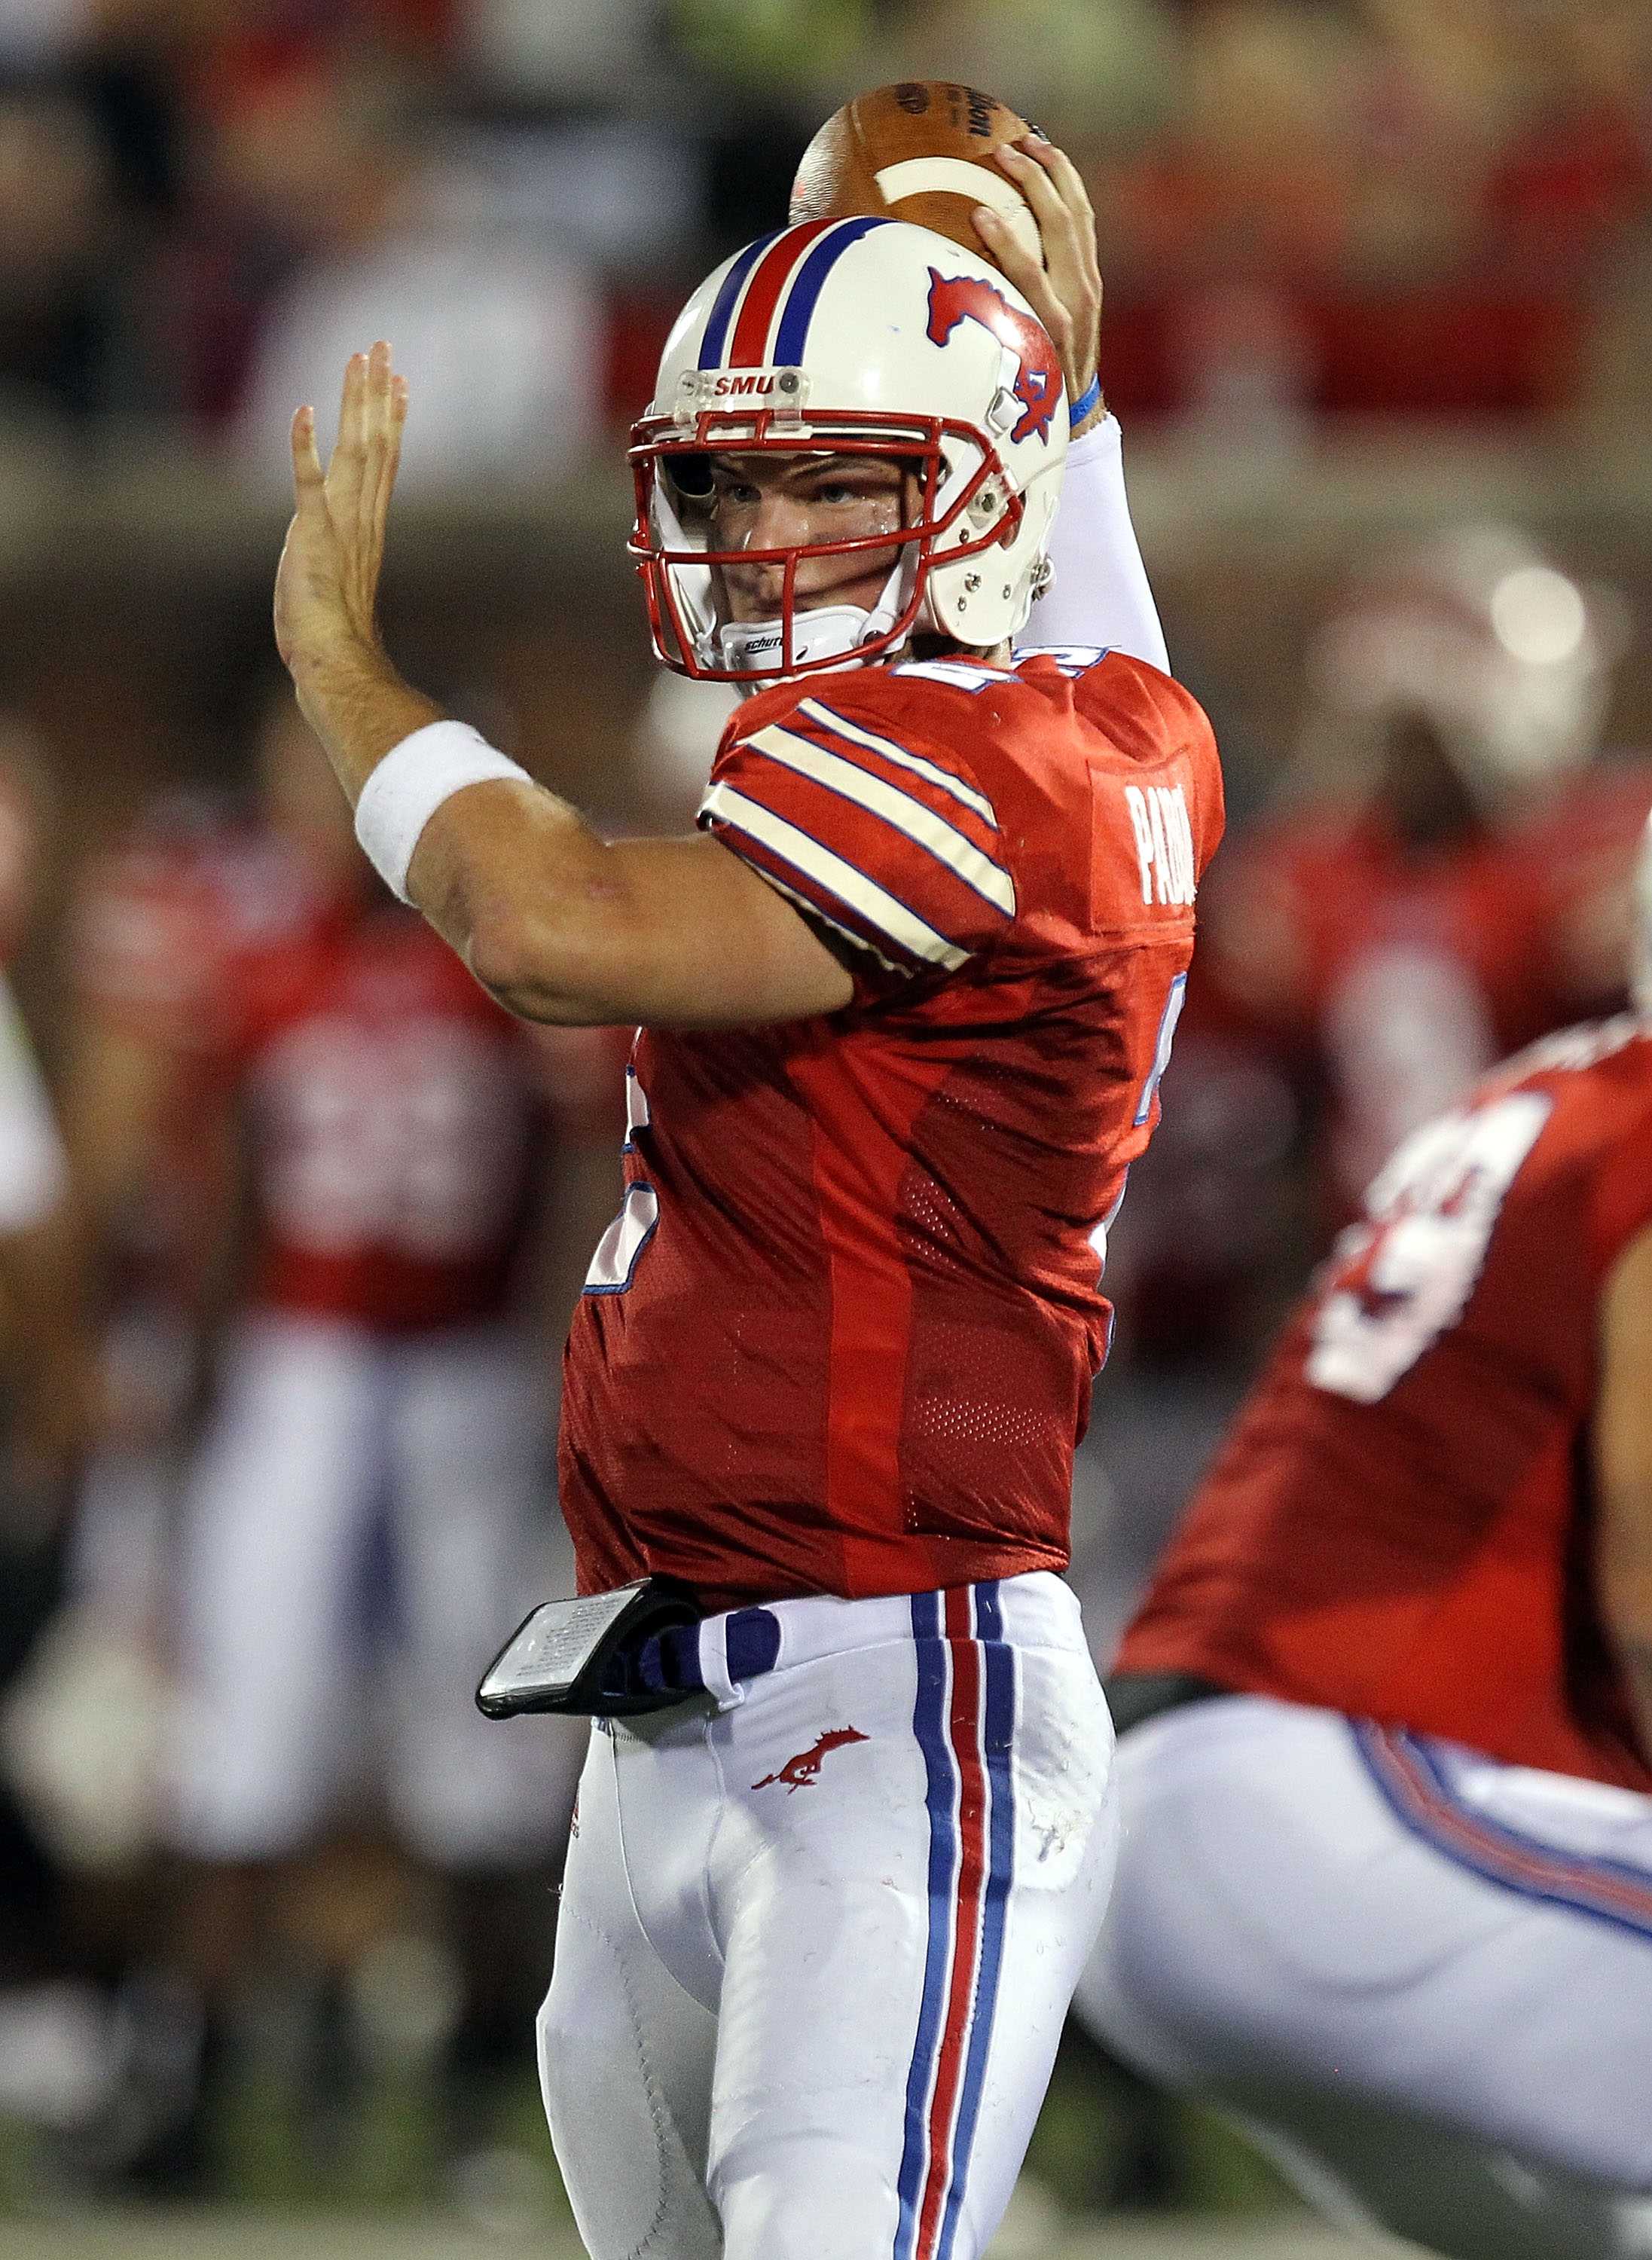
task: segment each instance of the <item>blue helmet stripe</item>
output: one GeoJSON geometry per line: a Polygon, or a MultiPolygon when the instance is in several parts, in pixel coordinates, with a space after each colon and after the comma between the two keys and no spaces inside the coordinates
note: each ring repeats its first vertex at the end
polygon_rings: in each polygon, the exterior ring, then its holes
{"type": "Polygon", "coordinates": [[[849,220],[821,239],[805,261],[792,285],[782,315],[770,360],[771,365],[783,368],[800,365],[804,358],[809,327],[824,282],[843,254],[874,228],[892,223],[878,216],[849,220]]]}
{"type": "Polygon", "coordinates": [[[704,333],[697,366],[701,370],[719,367],[733,312],[743,287],[758,261],[785,230],[777,230],[749,245],[734,261],[719,290],[704,333]]]}

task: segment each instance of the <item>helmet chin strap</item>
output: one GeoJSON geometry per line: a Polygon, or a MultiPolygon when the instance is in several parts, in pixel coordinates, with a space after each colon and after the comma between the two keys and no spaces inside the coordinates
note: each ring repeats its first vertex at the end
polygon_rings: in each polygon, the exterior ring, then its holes
{"type": "MultiPolygon", "coordinates": [[[[860,648],[889,633],[908,603],[917,561],[909,553],[891,570],[876,605],[869,609],[847,604],[829,605],[792,614],[792,658],[794,666],[833,658],[861,665],[875,663],[871,658],[856,660],[860,648]]],[[[783,623],[778,619],[725,623],[697,642],[700,661],[742,675],[762,674],[768,681],[776,680],[784,648],[783,623]]]]}

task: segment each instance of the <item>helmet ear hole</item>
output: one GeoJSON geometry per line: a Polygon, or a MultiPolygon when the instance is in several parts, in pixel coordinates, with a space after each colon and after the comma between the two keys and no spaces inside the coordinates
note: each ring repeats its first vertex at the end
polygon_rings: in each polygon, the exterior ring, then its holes
{"type": "Polygon", "coordinates": [[[668,456],[663,466],[670,484],[676,495],[687,501],[703,503],[710,499],[712,490],[710,455],[703,453],[690,453],[668,456]]]}

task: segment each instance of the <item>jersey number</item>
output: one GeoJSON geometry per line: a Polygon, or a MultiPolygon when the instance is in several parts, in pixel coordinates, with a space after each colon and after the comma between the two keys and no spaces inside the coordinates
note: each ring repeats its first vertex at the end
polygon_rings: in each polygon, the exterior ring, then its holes
{"type": "MultiPolygon", "coordinates": [[[[584,1292],[594,1294],[621,1294],[630,1287],[638,1262],[657,1228],[660,1205],[655,1190],[644,1180],[628,1183],[622,1207],[600,1239],[585,1277],[584,1292]]],[[[626,1069],[626,1136],[622,1151],[628,1155],[637,1153],[636,1134],[649,1127],[651,1119],[647,1098],[633,1068],[626,1069]]]]}
{"type": "Polygon", "coordinates": [[[1472,1112],[1454,1112],[1425,1126],[1403,1142],[1367,1193],[1366,1217],[1342,1234],[1332,1258],[1332,1277],[1316,1312],[1305,1374],[1312,1385],[1366,1405],[1380,1400],[1462,1315],[1482,1270],[1490,1238],[1511,1185],[1548,1117],[1554,1101],[1543,1092],[1517,1092],[1472,1112]]]}

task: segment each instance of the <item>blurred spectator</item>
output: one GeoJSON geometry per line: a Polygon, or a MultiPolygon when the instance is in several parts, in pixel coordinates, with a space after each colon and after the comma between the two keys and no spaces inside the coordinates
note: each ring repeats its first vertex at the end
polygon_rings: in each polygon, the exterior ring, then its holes
{"type": "Polygon", "coordinates": [[[80,416],[111,406],[116,378],[118,239],[111,162],[89,106],[67,86],[42,83],[0,88],[0,409],[11,414],[52,411],[80,416]]]}
{"type": "Polygon", "coordinates": [[[544,1131],[612,1147],[620,1065],[601,1036],[530,1034],[492,1005],[417,916],[381,899],[354,847],[347,807],[288,697],[261,731],[262,824],[151,827],[95,877],[81,916],[82,1020],[69,1079],[75,1143],[108,1230],[125,1200],[153,1206],[158,1173],[225,1227],[240,1211],[240,1245],[224,1248],[210,1412],[182,1491],[170,1573],[171,1637],[181,1703],[171,1834],[193,1865],[169,1952],[205,1999],[211,2032],[234,2038],[226,2078],[270,2077],[269,1998],[304,2000],[329,1978],[347,1985],[346,2020],[360,2059],[372,2060],[381,2013],[429,2020],[426,2047],[483,2081],[526,2042],[544,1942],[522,1929],[520,1887],[560,1850],[580,1739],[554,1724],[500,1731],[479,1719],[471,1695],[482,1666],[531,1604],[568,1575],[554,1560],[545,1355],[523,1309],[544,1131]],[[415,1919],[411,1954],[358,1978],[293,1922],[297,1873],[332,1826],[381,1811],[445,1889],[447,1913],[415,1919]],[[382,1995],[404,1962],[421,2002],[384,2011],[382,1995]]]}
{"type": "Polygon", "coordinates": [[[162,325],[177,343],[177,382],[199,414],[230,418],[235,449],[254,477],[278,490],[289,476],[286,434],[295,406],[315,403],[327,445],[344,360],[383,335],[391,338],[414,390],[403,473],[410,486],[542,477],[579,453],[600,409],[604,352],[601,312],[583,268],[542,226],[511,223],[485,169],[464,163],[436,133],[433,86],[404,63],[339,39],[232,42],[215,60],[199,98],[200,216],[173,254],[161,297],[162,325]]]}
{"type": "Polygon", "coordinates": [[[492,93],[522,102],[611,102],[617,95],[630,101],[641,90],[652,91],[648,62],[657,50],[655,0],[469,0],[460,40],[463,57],[482,84],[492,93]]]}

